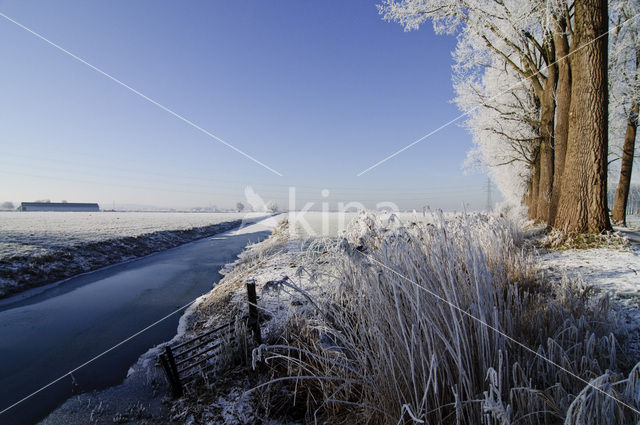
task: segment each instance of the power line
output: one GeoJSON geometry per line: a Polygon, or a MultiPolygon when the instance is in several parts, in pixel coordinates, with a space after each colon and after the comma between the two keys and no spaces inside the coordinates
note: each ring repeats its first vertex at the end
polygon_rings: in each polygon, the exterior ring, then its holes
{"type": "Polygon", "coordinates": [[[474,315],[424,286],[407,277],[401,273],[381,262],[372,256],[357,250],[353,250],[356,252],[402,279],[413,285],[418,289],[423,291],[469,318],[527,351],[554,366],[565,373],[589,387],[608,397],[638,414],[640,414],[640,410],[623,401],[612,395],[558,363],[543,355],[539,351],[535,350],[482,319],[474,315]]]}
{"type": "MultiPolygon", "coordinates": [[[[62,164],[67,164],[75,168],[85,168],[89,170],[101,169],[107,171],[117,170],[134,175],[146,177],[156,176],[164,178],[172,184],[177,184],[176,180],[190,181],[179,184],[194,186],[191,182],[206,183],[205,187],[211,187],[211,183],[225,183],[247,185],[247,180],[233,180],[214,177],[209,178],[202,176],[188,176],[164,172],[160,173],[143,171],[137,169],[118,166],[84,162],[80,163],[62,159],[20,154],[12,152],[0,151],[0,155],[4,157],[10,157],[23,158],[20,162],[12,160],[0,159],[0,163],[18,166],[23,170],[34,166],[33,160],[46,164],[49,169],[68,172],[70,168],[58,166],[62,164]]],[[[326,189],[333,191],[342,191],[373,192],[380,193],[384,192],[399,193],[428,193],[440,191],[448,192],[452,190],[462,189],[477,190],[481,188],[466,184],[425,186],[421,185],[412,189],[384,188],[377,187],[373,188],[349,186],[339,186],[328,184],[324,185],[296,184],[259,182],[251,185],[260,186],[283,188],[296,187],[298,192],[303,192],[299,189],[321,190],[326,189]]],[[[104,176],[104,173],[92,173],[97,176],[104,176]]],[[[37,172],[42,173],[42,169],[38,167],[37,172]]],[[[157,178],[153,178],[153,182],[157,182],[157,178]]],[[[84,174],[93,174],[89,172],[84,174]]]]}

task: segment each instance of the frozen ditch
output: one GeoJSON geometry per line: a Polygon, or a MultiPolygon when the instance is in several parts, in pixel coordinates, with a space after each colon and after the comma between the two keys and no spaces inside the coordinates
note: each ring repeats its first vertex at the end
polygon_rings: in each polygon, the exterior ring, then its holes
{"type": "Polygon", "coordinates": [[[91,213],[66,213],[54,212],[34,213],[9,212],[0,214],[0,298],[33,287],[57,281],[105,266],[136,258],[229,230],[242,224],[244,218],[249,222],[255,221],[259,216],[248,217],[241,213],[112,213],[107,212],[91,213]]]}

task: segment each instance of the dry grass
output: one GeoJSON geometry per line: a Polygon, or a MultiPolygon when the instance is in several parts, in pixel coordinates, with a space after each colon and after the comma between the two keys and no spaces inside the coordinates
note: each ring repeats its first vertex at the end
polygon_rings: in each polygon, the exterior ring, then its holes
{"type": "Polygon", "coordinates": [[[264,260],[276,253],[284,250],[287,243],[287,222],[285,218],[276,228],[269,238],[261,242],[248,246],[234,263],[229,264],[221,273],[225,275],[214,289],[201,300],[190,313],[186,324],[188,331],[187,338],[212,326],[231,321],[235,321],[239,315],[243,315],[246,307],[245,303],[235,303],[231,300],[236,294],[245,292],[246,279],[263,267],[264,260]]]}
{"type": "Polygon", "coordinates": [[[623,236],[618,233],[592,234],[570,233],[566,233],[556,229],[552,229],[545,237],[541,239],[540,243],[541,247],[557,250],[582,249],[601,248],[624,249],[629,246],[628,240],[623,236]]]}
{"type": "Polygon", "coordinates": [[[171,402],[170,412],[172,421],[184,423],[255,423],[260,421],[254,414],[250,396],[242,395],[243,388],[248,388],[256,383],[257,373],[251,371],[251,351],[253,347],[251,335],[246,326],[247,305],[245,296],[238,297],[238,294],[245,294],[246,280],[264,267],[266,259],[284,250],[287,243],[287,221],[283,220],[268,239],[248,247],[236,261],[223,270],[224,276],[212,291],[202,297],[182,320],[185,331],[178,342],[195,336],[207,330],[227,322],[233,322],[234,343],[227,342],[213,360],[206,363],[206,370],[200,369],[197,376],[186,383],[184,388],[185,392],[181,398],[171,402]]]}
{"type": "Polygon", "coordinates": [[[382,424],[438,423],[475,424],[534,424],[623,423],[639,420],[633,411],[585,384],[585,380],[637,409],[639,388],[637,368],[624,380],[636,360],[617,352],[619,335],[615,335],[615,320],[605,297],[595,302],[581,289],[566,280],[556,287],[536,280],[534,263],[522,248],[522,236],[516,227],[504,219],[476,214],[448,220],[436,216],[432,223],[413,223],[407,227],[395,220],[382,220],[374,216],[363,216],[342,241],[313,246],[309,255],[322,251],[330,260],[336,281],[329,298],[313,300],[318,307],[315,314],[301,314],[291,319],[280,342],[254,350],[254,359],[267,361],[271,380],[258,388],[263,413],[282,418],[286,411],[291,419],[307,422],[382,424]]]}

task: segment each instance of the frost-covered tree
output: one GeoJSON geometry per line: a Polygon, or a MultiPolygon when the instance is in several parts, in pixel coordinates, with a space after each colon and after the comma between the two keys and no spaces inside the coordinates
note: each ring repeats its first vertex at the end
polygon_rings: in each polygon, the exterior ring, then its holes
{"type": "MultiPolygon", "coordinates": [[[[564,1],[524,0],[504,0],[500,1],[482,0],[386,0],[379,8],[385,19],[398,22],[408,30],[415,29],[428,20],[433,22],[436,33],[459,33],[459,39],[464,40],[473,57],[478,58],[473,52],[487,51],[514,73],[533,93],[538,109],[537,129],[539,133],[538,146],[534,150],[534,159],[528,196],[530,217],[552,223],[552,203],[555,166],[554,161],[554,135],[556,122],[566,122],[568,118],[563,116],[556,120],[556,103],[563,103],[557,111],[568,116],[567,96],[557,97],[556,91],[561,73],[559,63],[565,61],[564,57],[559,58],[557,50],[561,53],[568,52],[570,37],[571,10],[564,1]],[[561,41],[566,49],[556,49],[556,43],[561,41]]],[[[472,66],[482,66],[482,62],[472,61],[472,66]]],[[[563,81],[562,87],[566,87],[566,81],[563,81]]]]}
{"type": "Polygon", "coordinates": [[[238,212],[242,212],[245,208],[244,204],[241,202],[237,202],[236,205],[236,211],[238,212]]]}
{"type": "Polygon", "coordinates": [[[466,125],[473,138],[475,147],[468,155],[469,162],[482,164],[489,172],[507,202],[517,206],[531,191],[531,175],[535,162],[539,143],[538,121],[539,109],[535,101],[535,97],[529,84],[523,84],[520,76],[509,67],[504,67],[502,61],[486,49],[475,48],[472,39],[475,34],[467,32],[459,37],[459,43],[454,55],[457,64],[454,68],[454,87],[456,91],[455,101],[459,108],[468,114],[466,125]]]}
{"type": "Polygon", "coordinates": [[[556,59],[555,66],[557,68],[556,103],[553,151],[553,161],[554,165],[553,174],[551,209],[550,213],[552,225],[555,220],[562,186],[562,177],[564,172],[568,138],[569,122],[569,113],[571,97],[571,70],[569,57],[571,44],[573,37],[573,2],[564,0],[554,0],[550,9],[550,14],[554,18],[550,19],[553,30],[553,45],[556,59]]]}
{"type": "MultiPolygon", "coordinates": [[[[530,180],[525,201],[529,207],[530,217],[553,225],[567,231],[598,232],[610,229],[606,205],[607,159],[608,136],[607,131],[607,62],[608,58],[607,35],[608,9],[606,0],[386,0],[378,7],[385,19],[398,22],[409,31],[431,20],[437,33],[458,33],[460,44],[467,44],[468,57],[458,56],[458,65],[488,76],[497,72],[490,68],[500,67],[512,73],[509,78],[519,80],[524,88],[530,91],[537,109],[537,119],[522,122],[528,124],[534,123],[539,139],[527,138],[533,160],[529,171],[530,180]]],[[[483,94],[462,108],[471,111],[484,110],[474,114],[468,124],[475,129],[475,139],[483,132],[482,122],[492,116],[485,109],[494,108],[493,119],[499,115],[499,121],[490,125],[494,134],[508,119],[508,115],[501,113],[505,102],[501,95],[489,96],[483,94]]],[[[486,147],[507,146],[506,150],[494,149],[492,161],[484,161],[490,166],[510,151],[514,139],[521,139],[509,133],[500,136],[480,135],[490,140],[480,142],[486,147]]],[[[482,90],[492,92],[484,79],[482,90]]]]}
{"type": "Polygon", "coordinates": [[[266,208],[266,211],[271,213],[275,213],[278,211],[278,207],[276,202],[273,200],[269,201],[268,201],[265,208],[266,208]]]}
{"type": "Polygon", "coordinates": [[[610,20],[615,29],[612,33],[610,40],[610,51],[609,72],[610,76],[609,129],[610,139],[613,145],[621,150],[620,161],[620,171],[612,215],[612,220],[626,225],[626,211],[630,188],[632,170],[636,145],[635,142],[637,131],[640,100],[640,22],[635,16],[640,10],[640,0],[618,0],[611,3],[610,20]]]}

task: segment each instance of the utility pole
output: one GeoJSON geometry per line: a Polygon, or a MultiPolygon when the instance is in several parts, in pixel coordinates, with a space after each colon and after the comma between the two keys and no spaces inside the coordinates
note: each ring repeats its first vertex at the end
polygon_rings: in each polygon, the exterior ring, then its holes
{"type": "Polygon", "coordinates": [[[486,210],[491,212],[493,203],[492,198],[492,186],[491,182],[490,177],[487,177],[487,181],[486,192],[487,196],[486,201],[486,210]]]}

